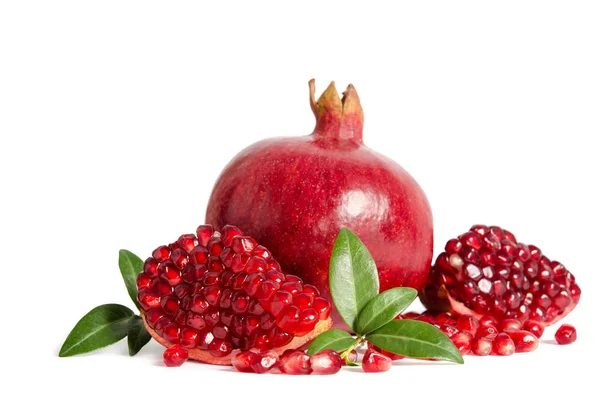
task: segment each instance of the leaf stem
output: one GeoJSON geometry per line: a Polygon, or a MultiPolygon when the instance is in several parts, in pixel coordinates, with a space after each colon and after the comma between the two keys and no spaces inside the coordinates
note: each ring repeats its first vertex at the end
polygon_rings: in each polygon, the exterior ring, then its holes
{"type": "Polygon", "coordinates": [[[363,336],[357,335],[357,338],[353,345],[352,345],[347,349],[343,352],[341,353],[340,357],[345,361],[347,357],[351,351],[359,347],[364,343],[366,339],[363,336]]]}

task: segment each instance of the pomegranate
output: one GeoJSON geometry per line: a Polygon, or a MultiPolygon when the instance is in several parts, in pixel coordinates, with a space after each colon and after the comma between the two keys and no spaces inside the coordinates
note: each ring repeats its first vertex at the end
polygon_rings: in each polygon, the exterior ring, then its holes
{"type": "MultiPolygon", "coordinates": [[[[261,350],[274,349],[274,357],[285,349],[303,346],[333,325],[329,315],[332,306],[320,296],[316,288],[305,284],[298,276],[284,274],[270,252],[235,226],[224,226],[220,233],[208,225],[201,225],[195,234],[185,234],[172,244],[159,246],[145,262],[143,270],[137,277],[138,298],[144,323],[149,333],[160,343],[167,347],[178,345],[187,350],[190,359],[214,364],[229,365],[237,353],[255,348],[261,350]]],[[[274,366],[273,357],[261,355],[258,366],[274,366]]],[[[260,368],[251,366],[254,372],[259,372],[260,368]]]]}
{"type": "MultiPolygon", "coordinates": [[[[285,271],[300,276],[305,282],[315,285],[326,299],[330,299],[328,273],[330,256],[335,239],[342,227],[350,228],[367,246],[377,265],[382,291],[392,287],[405,286],[420,290],[424,285],[431,263],[433,244],[432,215],[428,201],[416,181],[398,164],[363,145],[363,111],[355,88],[351,84],[340,98],[332,82],[317,102],[314,98],[315,87],[312,79],[309,83],[311,106],[316,118],[316,126],[312,134],[307,136],[267,139],[254,144],[240,152],[224,169],[215,184],[206,213],[206,221],[218,227],[228,224],[236,224],[253,236],[262,244],[269,247],[285,271]]],[[[337,327],[346,327],[335,311],[332,316],[337,327]]]]}
{"type": "Polygon", "coordinates": [[[537,246],[519,243],[513,234],[496,226],[476,225],[460,236],[447,242],[444,252],[439,255],[430,273],[427,284],[419,296],[426,307],[439,310],[453,310],[458,313],[492,317],[497,320],[516,319],[523,323],[529,319],[537,321],[546,326],[554,323],[564,317],[576,306],[580,299],[581,291],[573,276],[562,263],[548,259],[537,246]]]}
{"type": "Polygon", "coordinates": [[[562,345],[569,344],[575,342],[577,338],[577,334],[576,330],[573,326],[568,324],[564,324],[559,327],[555,334],[555,338],[558,344],[562,345]]]}

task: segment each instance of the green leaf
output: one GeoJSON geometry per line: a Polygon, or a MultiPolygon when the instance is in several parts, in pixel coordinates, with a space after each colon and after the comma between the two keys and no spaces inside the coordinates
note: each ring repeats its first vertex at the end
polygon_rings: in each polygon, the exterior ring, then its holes
{"type": "Polygon", "coordinates": [[[107,304],[96,307],[86,314],[75,326],[66,339],[59,353],[59,357],[67,357],[92,351],[112,344],[120,340],[126,336],[128,331],[130,319],[134,314],[130,309],[124,306],[116,304],[107,304]]]}
{"type": "Polygon", "coordinates": [[[376,265],[368,250],[356,235],[348,229],[342,228],[337,238],[333,248],[330,261],[329,278],[330,288],[333,301],[341,317],[351,329],[355,331],[355,321],[364,306],[379,293],[379,280],[376,265]]]}
{"type": "Polygon", "coordinates": [[[377,346],[385,350],[393,353],[415,358],[430,358],[458,363],[464,363],[463,359],[459,351],[448,337],[435,327],[427,323],[416,320],[394,320],[385,325],[372,333],[366,336],[366,339],[377,346]]]}
{"type": "Polygon", "coordinates": [[[355,343],[355,339],[347,332],[339,329],[331,329],[321,334],[315,338],[309,347],[307,353],[308,355],[312,355],[321,351],[328,349],[332,349],[338,352],[341,352],[346,350],[355,343]]]}
{"type": "Polygon", "coordinates": [[[374,331],[393,320],[397,316],[413,302],[417,295],[417,290],[410,288],[399,287],[387,290],[378,295],[370,301],[366,305],[359,315],[356,324],[356,332],[361,335],[365,335],[374,331]]]}
{"type": "Polygon", "coordinates": [[[138,309],[140,308],[137,298],[137,289],[136,280],[138,275],[143,269],[144,262],[137,256],[128,250],[123,249],[119,251],[119,267],[129,295],[138,309]]]}
{"type": "Polygon", "coordinates": [[[140,316],[134,315],[130,320],[127,334],[127,338],[129,353],[130,357],[135,355],[151,340],[151,335],[147,331],[140,316]]]}

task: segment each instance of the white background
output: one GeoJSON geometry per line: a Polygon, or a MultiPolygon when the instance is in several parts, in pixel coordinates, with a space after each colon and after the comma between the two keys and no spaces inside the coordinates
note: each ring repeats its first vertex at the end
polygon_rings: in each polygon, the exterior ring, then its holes
{"type": "Polygon", "coordinates": [[[298,3],[251,1],[238,2],[72,1],[5,1],[0,4],[0,245],[2,274],[1,361],[3,395],[38,393],[69,396],[138,393],[142,395],[279,394],[368,395],[396,394],[573,395],[593,394],[593,358],[598,355],[599,204],[600,62],[600,3],[593,1],[442,1],[398,2],[393,6],[371,1],[351,2],[302,1],[298,3]],[[309,134],[315,123],[308,105],[307,81],[315,76],[319,93],[334,79],[340,91],[350,82],[358,88],[366,115],[365,144],[396,160],[416,178],[427,193],[434,212],[437,253],[446,241],[476,223],[496,223],[514,232],[520,240],[538,245],[552,258],[562,261],[578,278],[584,294],[580,305],[567,319],[579,329],[579,341],[568,347],[552,343],[555,328],[548,329],[537,352],[509,357],[467,357],[464,366],[406,360],[396,364],[387,374],[371,375],[345,369],[334,377],[261,376],[232,373],[229,369],[189,363],[176,370],[161,366],[162,348],[152,342],[135,359],[127,356],[125,342],[87,356],[59,359],[56,354],[76,320],[96,305],[111,302],[130,304],[116,265],[118,249],[127,248],[146,258],[154,247],[193,230],[202,222],[211,186],[228,159],[250,143],[271,136],[309,134]]]}

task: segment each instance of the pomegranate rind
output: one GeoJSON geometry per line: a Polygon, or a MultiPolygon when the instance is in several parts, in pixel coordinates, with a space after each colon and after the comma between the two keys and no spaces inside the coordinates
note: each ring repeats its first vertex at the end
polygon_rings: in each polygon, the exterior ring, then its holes
{"type": "MultiPolygon", "coordinates": [[[[295,336],[290,343],[283,347],[270,349],[280,355],[286,350],[291,349],[295,349],[308,344],[320,334],[332,328],[333,322],[330,317],[324,320],[320,320],[315,326],[314,329],[305,335],[301,336],[295,336]]],[[[214,365],[231,366],[231,359],[242,351],[238,349],[233,350],[229,355],[221,357],[216,357],[212,355],[207,351],[196,349],[188,349],[188,358],[197,361],[214,365]]],[[[173,344],[169,342],[157,334],[146,322],[145,314],[142,310],[140,314],[146,329],[155,340],[166,348],[170,348],[173,344]]]]}

